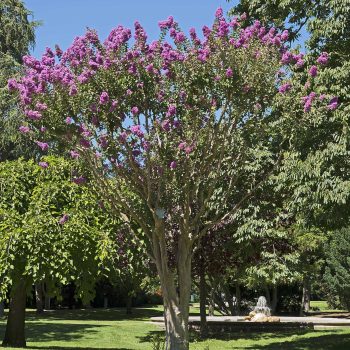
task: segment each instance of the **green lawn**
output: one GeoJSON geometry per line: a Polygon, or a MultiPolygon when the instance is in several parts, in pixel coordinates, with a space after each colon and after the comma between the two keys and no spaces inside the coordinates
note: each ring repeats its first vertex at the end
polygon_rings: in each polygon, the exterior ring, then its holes
{"type": "Polygon", "coordinates": [[[326,301],[311,301],[310,304],[311,307],[318,308],[320,312],[341,312],[346,310],[341,310],[333,309],[329,307],[326,301]]]}
{"type": "MultiPolygon", "coordinates": [[[[102,349],[135,350],[139,349],[152,350],[151,338],[162,333],[157,326],[148,322],[149,317],[162,315],[162,307],[135,308],[133,315],[126,317],[124,309],[63,310],[47,312],[44,316],[37,316],[33,310],[27,310],[27,344],[29,349],[90,349],[102,349]]],[[[228,349],[275,350],[286,349],[307,350],[311,349],[324,350],[350,350],[350,329],[341,329],[328,331],[314,331],[293,333],[277,332],[272,334],[268,333],[256,333],[226,334],[224,339],[220,338],[201,341],[192,336],[191,350],[223,350],[228,349]]],[[[0,336],[3,337],[5,323],[2,319],[0,323],[0,336]]],[[[198,308],[192,308],[192,312],[197,313],[198,308]]]]}

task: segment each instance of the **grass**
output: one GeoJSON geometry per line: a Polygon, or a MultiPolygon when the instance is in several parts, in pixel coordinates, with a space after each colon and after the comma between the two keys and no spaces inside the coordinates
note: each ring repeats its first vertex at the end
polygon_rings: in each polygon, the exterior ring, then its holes
{"type": "Polygon", "coordinates": [[[319,309],[320,312],[333,312],[335,313],[339,312],[343,312],[346,310],[333,309],[329,307],[326,301],[311,301],[310,304],[311,308],[315,308],[319,309]]]}
{"type": "MultiPolygon", "coordinates": [[[[132,315],[126,316],[125,309],[120,308],[110,309],[64,310],[50,311],[40,316],[36,315],[34,310],[28,310],[26,328],[28,349],[54,349],[58,350],[79,349],[85,349],[89,350],[98,349],[133,350],[152,350],[152,338],[157,335],[162,335],[162,331],[155,325],[148,322],[150,316],[162,316],[162,307],[144,307],[135,309],[132,315]]],[[[335,330],[299,332],[289,333],[285,332],[265,333],[247,333],[231,334],[202,341],[192,335],[191,350],[233,350],[240,349],[263,350],[286,350],[290,349],[301,350],[346,350],[350,349],[350,329],[344,329],[335,330]]],[[[5,329],[5,320],[0,320],[0,337],[2,337],[5,329]]],[[[199,309],[196,304],[190,311],[197,314],[199,309]]]]}

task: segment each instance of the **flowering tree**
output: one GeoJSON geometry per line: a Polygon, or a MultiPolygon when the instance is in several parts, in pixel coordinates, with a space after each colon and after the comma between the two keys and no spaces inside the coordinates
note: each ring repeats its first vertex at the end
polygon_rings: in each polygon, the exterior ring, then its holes
{"type": "MultiPolygon", "coordinates": [[[[68,146],[72,157],[82,162],[94,175],[97,188],[116,214],[129,224],[136,238],[142,231],[151,257],[156,264],[161,283],[164,303],[167,338],[167,349],[188,349],[188,309],[191,284],[191,261],[193,250],[208,230],[234,217],[238,210],[277,169],[282,159],[282,152],[293,143],[293,139],[303,123],[312,118],[316,109],[326,109],[325,103],[330,99],[327,95],[322,102],[314,101],[316,96],[305,96],[305,114],[303,110],[301,83],[290,84],[287,79],[294,71],[301,70],[304,63],[302,55],[289,52],[283,45],[289,33],[265,28],[257,21],[250,27],[242,28],[238,18],[227,21],[218,8],[213,27],[203,26],[203,37],[199,38],[193,28],[188,39],[172,17],[159,23],[161,30],[160,39],[148,44],[146,33],[139,23],[135,23],[134,42],[130,30],[118,25],[102,43],[95,32],[90,29],[84,36],[76,38],[65,53],[57,45],[55,53],[48,48],[40,61],[30,56],[23,58],[28,72],[21,81],[9,80],[9,89],[18,90],[27,119],[21,130],[29,134],[41,149],[46,150],[50,147],[46,140],[59,140],[68,146]],[[173,260],[168,251],[169,245],[176,246],[173,260]],[[45,133],[39,131],[44,127],[45,133]]],[[[77,177],[78,182],[85,182],[84,177],[77,177]]]]}

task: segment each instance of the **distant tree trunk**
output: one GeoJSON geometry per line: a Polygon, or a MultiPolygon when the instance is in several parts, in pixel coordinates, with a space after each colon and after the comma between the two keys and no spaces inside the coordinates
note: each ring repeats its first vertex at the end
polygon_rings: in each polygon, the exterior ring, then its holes
{"type": "Polygon", "coordinates": [[[1,318],[4,317],[4,302],[0,302],[0,316],[1,318]]]}
{"type": "Polygon", "coordinates": [[[226,301],[228,305],[231,316],[234,316],[235,314],[235,308],[233,302],[233,298],[226,284],[223,288],[225,296],[226,301]]]}
{"type": "Polygon", "coordinates": [[[35,287],[36,305],[37,313],[40,314],[44,312],[44,295],[43,286],[42,282],[37,282],[35,283],[35,287]]]}
{"type": "Polygon", "coordinates": [[[108,297],[106,296],[104,296],[104,306],[102,307],[107,308],[108,308],[108,297]]]}
{"type": "Polygon", "coordinates": [[[308,313],[310,310],[311,289],[311,285],[309,276],[304,276],[303,281],[303,288],[302,301],[300,313],[302,316],[304,313],[308,313]]]}
{"type": "Polygon", "coordinates": [[[45,310],[50,310],[51,308],[51,300],[50,296],[46,295],[45,296],[45,310]]]}
{"type": "Polygon", "coordinates": [[[268,306],[271,307],[271,296],[269,287],[266,284],[265,287],[265,294],[268,306]]]}
{"type": "Polygon", "coordinates": [[[238,316],[241,314],[241,290],[239,285],[237,282],[236,287],[236,312],[238,316]]]}
{"type": "Polygon", "coordinates": [[[206,338],[208,335],[208,329],[206,313],[206,307],[207,291],[205,277],[205,273],[204,269],[200,269],[200,279],[199,283],[200,301],[200,333],[202,338],[206,338]]]}
{"type": "Polygon", "coordinates": [[[132,296],[129,292],[127,295],[126,304],[126,314],[132,314],[132,296]]]}
{"type": "Polygon", "coordinates": [[[26,347],[25,332],[25,318],[26,296],[26,280],[22,277],[18,282],[14,284],[11,291],[9,311],[4,339],[2,344],[6,347],[26,347]]]}
{"type": "Polygon", "coordinates": [[[272,291],[272,296],[271,309],[271,313],[274,315],[276,313],[276,309],[278,300],[278,290],[276,285],[274,285],[272,291]]]}
{"type": "Polygon", "coordinates": [[[208,315],[210,316],[214,316],[215,306],[215,292],[213,287],[212,286],[209,300],[209,302],[208,315]]]}

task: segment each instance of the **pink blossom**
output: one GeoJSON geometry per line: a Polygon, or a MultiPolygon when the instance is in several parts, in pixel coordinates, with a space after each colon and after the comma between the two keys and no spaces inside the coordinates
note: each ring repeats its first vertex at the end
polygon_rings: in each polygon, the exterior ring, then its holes
{"type": "Polygon", "coordinates": [[[172,161],[170,164],[170,167],[173,171],[177,166],[177,162],[176,161],[172,161]]]}
{"type": "Polygon", "coordinates": [[[290,90],[292,86],[290,83],[286,83],[282,85],[279,87],[279,91],[282,95],[283,94],[290,90]]]}
{"type": "Polygon", "coordinates": [[[99,102],[103,105],[108,103],[109,99],[109,96],[107,92],[102,92],[100,96],[99,102]]]}
{"type": "Polygon", "coordinates": [[[166,120],[162,121],[161,126],[163,130],[167,132],[170,131],[170,122],[167,118],[166,120]]]}
{"type": "Polygon", "coordinates": [[[330,101],[328,105],[327,106],[328,109],[333,111],[334,110],[338,107],[338,97],[333,97],[330,101]]]}
{"type": "Polygon", "coordinates": [[[8,89],[9,91],[13,91],[17,89],[18,87],[18,85],[16,79],[11,78],[11,79],[8,80],[8,89]]]}
{"type": "Polygon", "coordinates": [[[20,132],[24,134],[30,132],[30,128],[27,126],[20,126],[19,129],[20,132]]]}
{"type": "Polygon", "coordinates": [[[233,75],[233,70],[230,68],[229,67],[226,71],[226,76],[227,78],[231,78],[233,75]]]}
{"type": "Polygon", "coordinates": [[[320,56],[318,57],[317,62],[318,63],[322,65],[326,65],[328,63],[329,57],[328,53],[326,52],[322,52],[320,56]]]}
{"type": "Polygon", "coordinates": [[[40,111],[46,110],[48,108],[46,104],[44,103],[37,102],[36,105],[36,109],[40,111]]]}
{"type": "Polygon", "coordinates": [[[39,149],[40,147],[42,151],[47,151],[49,147],[49,146],[48,144],[44,142],[37,141],[35,142],[39,147],[39,149]]]}
{"type": "Polygon", "coordinates": [[[170,105],[168,108],[168,110],[166,114],[168,117],[173,116],[176,114],[176,106],[174,105],[170,105]]]}
{"type": "Polygon", "coordinates": [[[73,121],[71,117],[67,117],[65,120],[65,123],[68,124],[68,125],[73,123],[73,121]]]}
{"type": "Polygon", "coordinates": [[[72,182],[73,182],[78,185],[82,184],[86,182],[86,178],[82,177],[84,176],[81,176],[77,177],[73,177],[72,182]]]}
{"type": "Polygon", "coordinates": [[[309,70],[309,72],[308,72],[310,76],[315,77],[317,74],[317,68],[314,64],[309,70]]]}
{"type": "Polygon", "coordinates": [[[281,35],[281,39],[282,41],[286,41],[288,39],[289,35],[289,34],[288,30],[284,30],[281,35]]]}
{"type": "Polygon", "coordinates": [[[73,159],[77,159],[81,156],[80,155],[77,151],[73,150],[70,151],[70,155],[73,159]]]}
{"type": "Polygon", "coordinates": [[[66,222],[67,222],[69,218],[68,214],[64,214],[61,218],[60,217],[59,224],[62,225],[66,222]]]}
{"type": "Polygon", "coordinates": [[[49,164],[46,162],[40,162],[38,163],[40,167],[44,169],[48,168],[49,164]]]}
{"type": "Polygon", "coordinates": [[[178,149],[180,150],[184,150],[186,146],[186,142],[182,142],[178,145],[178,149]]]}
{"type": "Polygon", "coordinates": [[[78,92],[77,87],[75,85],[71,85],[70,89],[69,90],[69,95],[72,96],[76,95],[78,92]]]}
{"type": "Polygon", "coordinates": [[[42,118],[42,114],[40,112],[33,110],[26,110],[25,113],[28,118],[34,120],[40,120],[42,118]]]}
{"type": "Polygon", "coordinates": [[[134,106],[135,107],[132,107],[131,111],[133,115],[137,115],[139,112],[139,111],[138,107],[134,106]]]}
{"type": "Polygon", "coordinates": [[[132,125],[130,129],[131,133],[141,138],[145,135],[144,134],[142,130],[141,131],[141,126],[139,125],[132,125]]]}

